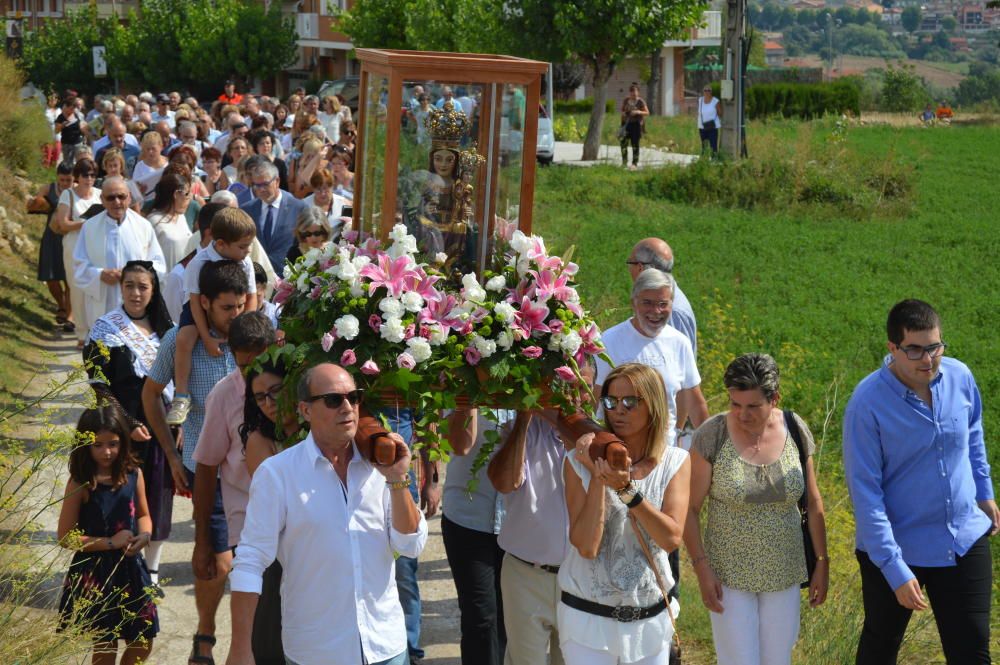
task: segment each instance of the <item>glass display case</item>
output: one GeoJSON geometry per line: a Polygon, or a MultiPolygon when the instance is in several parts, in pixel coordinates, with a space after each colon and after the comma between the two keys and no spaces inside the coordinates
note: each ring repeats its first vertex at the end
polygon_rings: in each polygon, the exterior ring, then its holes
{"type": "Polygon", "coordinates": [[[443,254],[450,270],[481,272],[491,249],[491,238],[501,224],[509,224],[530,234],[534,179],[540,82],[548,63],[507,56],[368,49],[356,49],[361,63],[359,137],[356,150],[354,228],[385,238],[396,223],[405,224],[428,259],[443,254]]]}

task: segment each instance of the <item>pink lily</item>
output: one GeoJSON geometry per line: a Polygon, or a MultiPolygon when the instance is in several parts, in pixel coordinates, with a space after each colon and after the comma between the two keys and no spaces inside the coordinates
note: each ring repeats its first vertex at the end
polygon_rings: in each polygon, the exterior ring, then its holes
{"type": "Polygon", "coordinates": [[[457,301],[454,296],[448,295],[446,297],[439,295],[437,299],[426,299],[425,307],[420,312],[418,316],[421,322],[426,322],[433,321],[447,328],[458,329],[462,324],[461,320],[450,315],[455,309],[457,305],[457,301]]]}
{"type": "Polygon", "coordinates": [[[536,271],[532,270],[527,273],[534,278],[534,297],[541,302],[547,302],[557,291],[563,293],[568,282],[568,276],[562,275],[557,276],[555,272],[551,270],[536,271]]]}
{"type": "Polygon", "coordinates": [[[534,331],[546,332],[550,332],[549,327],[544,323],[549,314],[549,308],[543,304],[538,304],[526,297],[523,297],[519,309],[515,315],[515,326],[524,333],[526,338],[531,336],[534,331]]]}
{"type": "Polygon", "coordinates": [[[425,301],[436,299],[440,292],[433,285],[442,278],[441,277],[427,275],[425,271],[421,268],[417,268],[410,271],[410,273],[407,277],[405,287],[407,291],[414,291],[423,297],[425,301]]]}
{"type": "Polygon", "coordinates": [[[409,268],[411,259],[407,256],[402,256],[394,260],[384,253],[378,253],[377,264],[371,263],[363,267],[359,272],[360,276],[370,279],[369,288],[369,294],[373,294],[377,288],[385,286],[390,296],[397,297],[404,291],[406,281],[412,272],[409,268]]]}

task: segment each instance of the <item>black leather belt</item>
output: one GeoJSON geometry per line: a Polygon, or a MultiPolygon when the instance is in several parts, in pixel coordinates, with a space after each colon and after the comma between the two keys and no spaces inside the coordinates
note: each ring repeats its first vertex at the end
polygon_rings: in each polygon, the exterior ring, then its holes
{"type": "Polygon", "coordinates": [[[507,552],[510,556],[523,563],[534,568],[542,570],[554,574],[558,574],[560,567],[555,565],[539,564],[530,562],[508,552],[507,552]]]}
{"type": "Polygon", "coordinates": [[[663,598],[657,603],[648,607],[618,606],[610,606],[583,599],[563,591],[561,595],[561,601],[569,607],[595,615],[614,619],[619,622],[625,623],[654,617],[666,610],[666,602],[663,598]]]}

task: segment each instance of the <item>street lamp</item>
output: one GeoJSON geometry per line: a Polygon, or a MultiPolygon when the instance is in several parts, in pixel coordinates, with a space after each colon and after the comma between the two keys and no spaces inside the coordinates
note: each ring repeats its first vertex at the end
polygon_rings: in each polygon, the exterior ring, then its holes
{"type": "Polygon", "coordinates": [[[832,13],[826,12],[828,39],[828,48],[829,68],[828,79],[833,80],[833,71],[835,60],[835,54],[833,46],[833,35],[834,27],[843,25],[841,19],[834,20],[832,13]]]}

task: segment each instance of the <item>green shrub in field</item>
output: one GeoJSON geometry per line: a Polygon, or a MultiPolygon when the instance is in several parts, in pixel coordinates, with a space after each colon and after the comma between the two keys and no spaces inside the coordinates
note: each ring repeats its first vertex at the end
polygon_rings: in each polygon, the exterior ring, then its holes
{"type": "Polygon", "coordinates": [[[719,205],[731,208],[768,211],[798,207],[825,209],[855,218],[867,217],[877,212],[900,214],[908,206],[913,184],[913,168],[897,159],[891,152],[879,160],[865,159],[845,147],[846,125],[838,121],[822,141],[815,140],[808,129],[797,138],[809,149],[795,149],[789,145],[764,146],[748,158],[736,161],[718,161],[702,159],[686,167],[670,165],[647,173],[637,185],[644,195],[680,203],[698,205],[719,205]]]}
{"type": "Polygon", "coordinates": [[[557,116],[554,119],[553,128],[554,136],[556,141],[581,142],[585,134],[585,130],[577,124],[575,116],[569,115],[557,116]]]}
{"type": "Polygon", "coordinates": [[[13,169],[25,169],[41,162],[41,147],[53,139],[41,107],[33,100],[24,102],[20,101],[20,90],[24,83],[23,76],[10,59],[0,55],[0,162],[13,169]]]}
{"type": "Polygon", "coordinates": [[[832,114],[838,115],[848,113],[858,116],[860,112],[861,89],[857,81],[846,79],[824,83],[773,83],[752,85],[747,90],[747,113],[749,118],[753,119],[777,116],[809,120],[832,114]]]}
{"type": "MultiPolygon", "coordinates": [[[[554,103],[554,109],[556,114],[565,113],[591,113],[593,109],[594,101],[591,97],[579,100],[556,100],[554,103]]],[[[616,109],[616,104],[615,100],[606,100],[606,109],[607,113],[615,113],[616,109]]]]}

